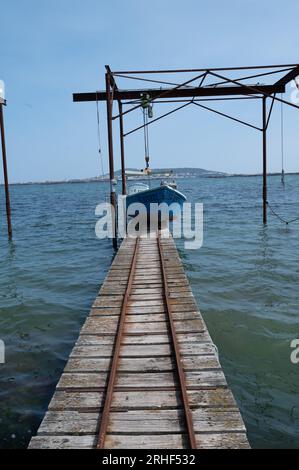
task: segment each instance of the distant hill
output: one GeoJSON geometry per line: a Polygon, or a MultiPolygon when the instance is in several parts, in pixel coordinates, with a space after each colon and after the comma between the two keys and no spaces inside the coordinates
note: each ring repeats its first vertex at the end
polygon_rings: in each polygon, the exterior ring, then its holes
{"type": "MultiPolygon", "coordinates": [[[[227,174],[225,173],[208,170],[203,169],[199,168],[187,167],[182,167],[178,168],[152,168],[153,174],[158,177],[159,173],[171,173],[175,178],[180,177],[208,177],[227,176],[227,174]]],[[[133,168],[129,168],[126,170],[135,171],[140,171],[140,169],[133,168]]],[[[119,169],[116,173],[117,175],[121,176],[121,172],[119,169]]]]}
{"type": "MultiPolygon", "coordinates": [[[[153,173],[152,178],[163,178],[163,173],[171,173],[173,178],[193,178],[208,177],[213,178],[230,176],[228,174],[221,172],[212,171],[199,168],[180,167],[182,168],[160,168],[152,169],[153,173]]],[[[55,184],[72,183],[101,182],[109,181],[109,175],[107,174],[102,177],[95,177],[79,179],[69,179],[58,181],[45,181],[37,182],[15,183],[18,184],[55,184]]],[[[120,179],[121,177],[121,170],[117,170],[115,173],[115,176],[120,179]]],[[[127,168],[127,170],[132,171],[140,171],[140,168],[127,168]]],[[[142,178],[137,176],[136,178],[142,178]]]]}

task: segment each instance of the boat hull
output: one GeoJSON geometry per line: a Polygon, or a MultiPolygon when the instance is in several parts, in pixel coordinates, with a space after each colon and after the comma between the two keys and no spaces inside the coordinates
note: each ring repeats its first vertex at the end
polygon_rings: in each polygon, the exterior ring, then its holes
{"type": "Polygon", "coordinates": [[[165,185],[154,188],[143,191],[129,195],[126,199],[126,203],[127,211],[131,204],[139,203],[143,204],[146,210],[148,216],[155,213],[156,209],[150,205],[155,204],[159,204],[166,203],[168,207],[175,203],[177,207],[173,208],[169,211],[170,218],[174,218],[178,214],[187,198],[183,194],[169,186],[165,185]]]}

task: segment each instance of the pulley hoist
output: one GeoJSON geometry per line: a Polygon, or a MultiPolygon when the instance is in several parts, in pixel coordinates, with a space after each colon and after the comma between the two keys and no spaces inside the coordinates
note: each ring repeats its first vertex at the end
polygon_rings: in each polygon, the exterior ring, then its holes
{"type": "Polygon", "coordinates": [[[141,106],[143,111],[144,127],[144,136],[145,154],[145,158],[146,166],[145,171],[148,175],[151,171],[150,170],[150,165],[149,144],[149,134],[148,127],[149,119],[153,118],[153,106],[151,100],[151,98],[149,94],[142,94],[141,97],[141,106]]]}

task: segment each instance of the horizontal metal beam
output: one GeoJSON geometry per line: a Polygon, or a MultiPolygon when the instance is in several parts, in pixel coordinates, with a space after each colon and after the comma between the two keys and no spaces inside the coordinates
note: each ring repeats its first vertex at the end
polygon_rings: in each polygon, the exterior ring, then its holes
{"type": "MultiPolygon", "coordinates": [[[[169,98],[189,98],[207,96],[225,96],[248,95],[262,95],[266,94],[270,95],[274,93],[285,93],[285,85],[274,85],[258,85],[254,86],[254,92],[247,87],[249,86],[227,86],[211,88],[207,87],[191,88],[165,89],[157,89],[123,90],[115,90],[114,96],[114,100],[118,101],[121,100],[129,100],[140,99],[142,94],[148,94],[153,99],[160,97],[163,92],[169,98]]],[[[102,91],[97,92],[85,93],[77,93],[73,95],[73,102],[80,102],[106,101],[106,93],[102,91]]]]}
{"type": "MultiPolygon", "coordinates": [[[[251,96],[229,97],[204,98],[194,99],[191,101],[196,102],[202,102],[219,101],[217,102],[224,101],[232,101],[253,100],[257,100],[262,99],[262,96],[256,96],[251,96]]],[[[155,100],[154,104],[171,103],[185,103],[190,102],[190,99],[185,98],[187,99],[160,99],[155,100]]],[[[127,101],[122,104],[127,105],[132,105],[132,104],[136,105],[140,102],[137,100],[130,100],[132,101],[127,101]]]]}
{"type": "Polygon", "coordinates": [[[247,70],[272,69],[276,68],[295,67],[299,64],[277,64],[275,65],[249,66],[234,67],[214,68],[204,68],[182,69],[146,70],[141,70],[119,71],[113,71],[112,74],[153,74],[174,73],[191,73],[195,72],[216,71],[230,71],[247,70]]]}

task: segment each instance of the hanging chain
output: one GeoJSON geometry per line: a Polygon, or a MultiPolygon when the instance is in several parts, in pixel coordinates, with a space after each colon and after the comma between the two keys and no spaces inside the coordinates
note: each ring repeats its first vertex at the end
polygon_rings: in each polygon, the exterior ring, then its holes
{"type": "Polygon", "coordinates": [[[268,201],[267,204],[269,208],[273,215],[277,217],[279,220],[287,225],[288,225],[295,222],[299,220],[299,217],[293,218],[295,219],[287,220],[285,219],[276,212],[269,203],[268,201]]]}
{"type": "Polygon", "coordinates": [[[152,117],[152,107],[150,99],[150,96],[146,94],[142,94],[144,95],[141,95],[141,104],[143,112],[144,128],[144,136],[145,154],[146,168],[148,171],[150,164],[149,166],[150,159],[149,138],[149,117],[152,117]]]}

